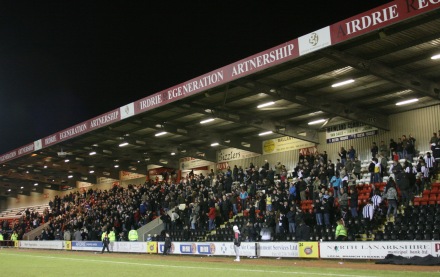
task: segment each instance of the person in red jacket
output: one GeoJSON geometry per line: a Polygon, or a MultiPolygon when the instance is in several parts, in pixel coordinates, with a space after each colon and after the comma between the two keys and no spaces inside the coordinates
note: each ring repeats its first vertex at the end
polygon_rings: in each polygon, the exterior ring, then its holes
{"type": "Polygon", "coordinates": [[[216,214],[216,210],[214,206],[211,206],[209,209],[208,217],[209,219],[209,224],[208,227],[210,232],[212,230],[215,229],[215,222],[216,214]]]}

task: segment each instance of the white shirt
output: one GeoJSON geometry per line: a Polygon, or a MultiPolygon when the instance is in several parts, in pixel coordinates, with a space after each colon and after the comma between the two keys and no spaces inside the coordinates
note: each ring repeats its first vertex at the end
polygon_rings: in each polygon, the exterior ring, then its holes
{"type": "Polygon", "coordinates": [[[368,217],[371,221],[373,218],[374,212],[373,205],[372,205],[368,203],[368,204],[364,206],[363,210],[362,214],[363,212],[363,217],[367,219],[368,217]]]}
{"type": "Polygon", "coordinates": [[[271,238],[271,232],[269,228],[265,227],[263,227],[260,232],[262,242],[263,241],[269,241],[271,238]]]}

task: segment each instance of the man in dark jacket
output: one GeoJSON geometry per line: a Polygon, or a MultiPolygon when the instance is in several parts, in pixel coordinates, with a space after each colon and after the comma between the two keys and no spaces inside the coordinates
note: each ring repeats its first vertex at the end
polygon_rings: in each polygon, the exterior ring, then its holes
{"type": "Polygon", "coordinates": [[[352,218],[357,218],[358,216],[358,198],[357,189],[352,187],[350,189],[350,207],[352,218]]]}
{"type": "Polygon", "coordinates": [[[165,240],[164,245],[163,255],[167,255],[170,254],[171,246],[171,239],[168,232],[167,234],[166,232],[165,236],[165,240]]]}
{"type": "Polygon", "coordinates": [[[310,239],[310,227],[307,225],[306,225],[304,221],[301,221],[298,227],[297,229],[296,227],[296,240],[299,241],[309,241],[310,239]]]}

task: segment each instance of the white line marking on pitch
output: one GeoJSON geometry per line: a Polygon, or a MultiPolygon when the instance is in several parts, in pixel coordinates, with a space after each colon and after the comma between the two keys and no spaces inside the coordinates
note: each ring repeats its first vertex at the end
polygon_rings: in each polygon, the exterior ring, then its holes
{"type": "Polygon", "coordinates": [[[241,272],[252,272],[271,273],[294,274],[312,275],[319,276],[331,276],[354,277],[376,277],[373,275],[357,275],[341,274],[309,272],[297,272],[285,271],[263,270],[250,269],[228,268],[202,267],[190,266],[167,265],[163,265],[144,263],[122,262],[115,261],[97,260],[85,259],[48,256],[30,255],[3,253],[0,252],[0,255],[6,255],[23,257],[23,256],[27,257],[48,259],[52,259],[67,260],[85,262],[109,263],[113,264],[132,265],[144,266],[167,267],[189,269],[219,270],[224,271],[226,270],[241,272]]]}

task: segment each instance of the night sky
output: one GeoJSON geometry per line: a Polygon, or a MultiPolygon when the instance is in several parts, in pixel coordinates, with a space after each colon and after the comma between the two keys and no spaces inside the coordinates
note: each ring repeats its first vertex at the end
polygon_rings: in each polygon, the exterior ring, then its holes
{"type": "Polygon", "coordinates": [[[27,144],[124,105],[211,71],[339,21],[392,1],[388,0],[304,1],[146,1],[12,1],[2,1],[0,15],[0,155],[27,144]]]}

